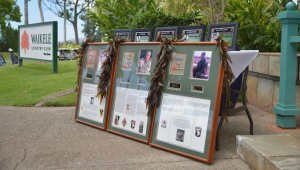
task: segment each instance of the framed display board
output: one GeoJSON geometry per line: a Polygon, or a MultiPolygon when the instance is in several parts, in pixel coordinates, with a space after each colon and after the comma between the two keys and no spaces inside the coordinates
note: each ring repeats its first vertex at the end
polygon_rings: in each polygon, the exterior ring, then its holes
{"type": "Polygon", "coordinates": [[[172,56],[164,83],[163,92],[160,105],[157,108],[152,121],[152,132],[150,141],[150,145],[156,147],[202,161],[212,163],[215,143],[221,97],[222,86],[224,71],[224,67],[221,63],[220,58],[219,49],[216,49],[216,42],[196,42],[192,43],[184,42],[173,43],[174,46],[172,56]]]}
{"type": "Polygon", "coordinates": [[[223,31],[225,31],[225,33],[223,36],[223,40],[228,42],[228,50],[230,51],[234,51],[238,50],[237,42],[238,24],[239,23],[235,22],[233,23],[228,23],[214,24],[210,24],[208,30],[208,41],[215,41],[215,40],[218,36],[222,34],[223,31]]]}
{"type": "Polygon", "coordinates": [[[159,51],[159,42],[149,42],[147,43],[121,43],[119,46],[117,61],[114,76],[111,81],[112,86],[114,87],[111,94],[112,98],[110,105],[109,116],[107,131],[145,143],[149,143],[149,139],[151,119],[147,117],[147,112],[146,105],[148,93],[148,88],[149,88],[153,72],[156,62],[156,55],[159,51]]]}
{"type": "Polygon", "coordinates": [[[115,39],[117,35],[121,36],[122,38],[129,42],[132,41],[132,29],[115,29],[114,33],[114,37],[115,39]]]}
{"type": "Polygon", "coordinates": [[[198,26],[188,26],[180,27],[179,30],[179,39],[182,39],[185,35],[186,39],[185,42],[196,42],[205,41],[206,25],[202,25],[198,26]]]}
{"type": "Polygon", "coordinates": [[[89,43],[85,51],[84,50],[84,55],[83,64],[81,68],[80,83],[79,90],[78,88],[77,102],[75,116],[75,121],[82,123],[101,129],[105,129],[105,124],[107,118],[106,114],[108,99],[109,101],[109,94],[103,99],[100,105],[100,99],[96,98],[98,82],[99,81],[97,76],[101,75],[102,71],[101,67],[106,58],[105,56],[106,50],[108,43],[89,43]]]}
{"type": "Polygon", "coordinates": [[[171,40],[173,37],[177,37],[178,28],[177,26],[175,27],[159,27],[155,28],[155,32],[154,39],[155,42],[158,35],[159,31],[160,33],[160,34],[165,36],[166,37],[171,40]]]}
{"type": "Polygon", "coordinates": [[[153,30],[152,28],[148,28],[142,29],[136,28],[138,29],[134,29],[133,37],[134,37],[133,41],[136,42],[151,42],[152,40],[153,34],[153,30]]]}

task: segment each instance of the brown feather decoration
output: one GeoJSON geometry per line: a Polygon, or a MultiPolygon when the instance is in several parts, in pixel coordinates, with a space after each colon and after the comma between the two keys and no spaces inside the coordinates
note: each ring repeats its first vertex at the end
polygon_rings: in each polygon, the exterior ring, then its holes
{"type": "Polygon", "coordinates": [[[91,37],[82,42],[81,47],[79,53],[80,53],[79,56],[77,63],[78,69],[77,75],[77,79],[75,91],[76,92],[78,91],[80,83],[81,69],[81,68],[83,65],[83,63],[84,53],[88,44],[89,43],[93,42],[94,38],[94,36],[91,37]]]}
{"type": "Polygon", "coordinates": [[[122,43],[126,41],[120,36],[118,36],[115,38],[110,42],[109,43],[108,48],[106,54],[106,59],[103,63],[102,68],[101,66],[102,71],[101,75],[97,77],[99,77],[99,83],[97,89],[97,93],[96,97],[99,98],[100,98],[100,105],[102,102],[103,98],[105,98],[107,93],[107,89],[110,77],[110,74],[112,70],[112,65],[117,53],[118,46],[121,42],[122,43]]]}
{"type": "Polygon", "coordinates": [[[233,73],[229,64],[229,62],[232,63],[232,61],[230,57],[227,52],[227,45],[226,47],[225,42],[222,38],[225,32],[224,32],[216,39],[217,43],[217,48],[221,48],[220,49],[221,62],[223,62],[225,66],[223,83],[222,90],[223,112],[226,123],[228,123],[228,119],[227,119],[229,107],[233,105],[231,101],[231,93],[230,95],[231,87],[231,83],[235,78],[234,74],[233,73]]]}
{"type": "Polygon", "coordinates": [[[147,100],[148,116],[151,116],[154,110],[155,106],[158,106],[160,101],[161,96],[164,83],[164,81],[167,71],[166,69],[172,56],[172,46],[173,48],[172,42],[176,42],[183,41],[186,39],[179,40],[175,37],[171,40],[164,36],[159,33],[158,38],[155,40],[161,42],[160,45],[160,50],[158,54],[157,55],[156,54],[157,62],[155,66],[153,75],[149,89],[147,100]]]}

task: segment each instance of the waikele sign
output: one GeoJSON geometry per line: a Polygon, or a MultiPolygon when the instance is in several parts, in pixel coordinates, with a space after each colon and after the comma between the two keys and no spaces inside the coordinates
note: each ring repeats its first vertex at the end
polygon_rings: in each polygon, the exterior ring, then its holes
{"type": "Polygon", "coordinates": [[[19,35],[18,33],[19,39],[18,46],[19,50],[19,54],[20,64],[18,65],[22,66],[22,59],[29,59],[45,61],[52,61],[53,63],[53,72],[57,72],[57,23],[58,22],[55,21],[51,22],[39,23],[35,24],[21,25],[18,27],[19,35]]]}

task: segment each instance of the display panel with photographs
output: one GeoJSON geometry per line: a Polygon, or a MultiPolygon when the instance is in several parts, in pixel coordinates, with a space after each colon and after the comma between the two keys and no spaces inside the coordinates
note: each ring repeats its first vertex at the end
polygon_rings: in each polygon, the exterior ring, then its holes
{"type": "Polygon", "coordinates": [[[101,75],[102,71],[101,67],[106,58],[107,43],[89,43],[84,54],[83,62],[81,70],[80,80],[80,84],[78,92],[78,97],[76,107],[75,119],[76,121],[102,129],[105,129],[106,118],[106,108],[108,97],[104,98],[100,104],[100,99],[96,97],[97,93],[97,89],[99,78],[97,77],[101,75]]]}
{"type": "Polygon", "coordinates": [[[158,53],[159,49],[159,43],[121,43],[119,46],[118,58],[114,81],[112,95],[112,101],[108,124],[108,131],[114,133],[124,136],[146,143],[148,143],[149,137],[149,132],[150,120],[147,116],[148,111],[146,107],[149,86],[156,61],[155,56],[153,59],[152,55],[158,53]],[[124,63],[130,63],[130,66],[124,66],[124,63]],[[133,57],[125,58],[129,56],[135,56],[133,57]]]}
{"type": "Polygon", "coordinates": [[[205,37],[206,25],[202,25],[198,26],[190,26],[180,27],[180,39],[181,39],[185,38],[185,42],[197,42],[204,41],[205,39],[205,37]]]}
{"type": "Polygon", "coordinates": [[[215,41],[224,31],[224,34],[222,38],[224,41],[228,42],[228,50],[231,51],[238,50],[237,43],[238,24],[239,23],[222,23],[220,24],[211,24],[209,25],[208,36],[208,41],[215,41]]]}
{"type": "Polygon", "coordinates": [[[175,65],[170,63],[168,70],[167,75],[164,81],[163,93],[160,103],[157,107],[154,119],[150,145],[195,159],[210,163],[212,163],[212,159],[214,148],[217,125],[222,87],[222,78],[225,70],[221,66],[219,50],[216,46],[216,43],[206,42],[194,42],[192,43],[178,42],[173,44],[173,54],[180,54],[177,61],[183,61],[185,57],[185,64],[180,74],[175,74],[171,68],[175,65]],[[197,65],[204,65],[206,72],[201,75],[196,73],[203,69],[197,69],[197,65]]]}
{"type": "Polygon", "coordinates": [[[134,42],[151,42],[152,40],[153,32],[152,34],[153,30],[152,28],[146,28],[144,29],[134,29],[134,42]]]}
{"type": "Polygon", "coordinates": [[[170,40],[172,40],[173,37],[177,37],[178,27],[157,27],[155,30],[155,35],[154,40],[156,40],[159,35],[162,35],[166,37],[170,40]]]}
{"type": "Polygon", "coordinates": [[[190,78],[192,79],[203,80],[208,80],[209,78],[210,69],[211,63],[211,59],[212,51],[194,51],[192,63],[190,74],[190,78]]]}
{"type": "Polygon", "coordinates": [[[114,32],[114,38],[118,37],[116,36],[121,36],[124,40],[128,42],[132,41],[132,30],[130,29],[116,29],[114,32]]]}

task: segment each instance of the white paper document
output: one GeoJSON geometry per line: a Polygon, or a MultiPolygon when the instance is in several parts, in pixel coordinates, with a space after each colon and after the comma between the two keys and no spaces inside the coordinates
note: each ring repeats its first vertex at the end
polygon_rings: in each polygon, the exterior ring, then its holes
{"type": "Polygon", "coordinates": [[[116,90],[114,105],[113,115],[111,124],[114,127],[144,136],[146,135],[147,125],[148,120],[147,113],[146,105],[148,93],[148,91],[144,91],[125,88],[119,87],[117,87],[116,90]]]}
{"type": "Polygon", "coordinates": [[[83,83],[81,93],[81,97],[79,105],[79,117],[80,117],[93,121],[100,123],[104,123],[103,122],[105,111],[106,98],[103,99],[101,105],[100,104],[100,99],[95,97],[97,94],[97,85],[85,83],[83,83]]]}
{"type": "Polygon", "coordinates": [[[156,139],[160,141],[168,143],[188,149],[198,152],[203,153],[205,146],[206,134],[208,122],[210,106],[211,101],[206,99],[201,99],[197,98],[174,95],[164,93],[162,100],[159,121],[157,131],[157,135],[156,139]]]}

